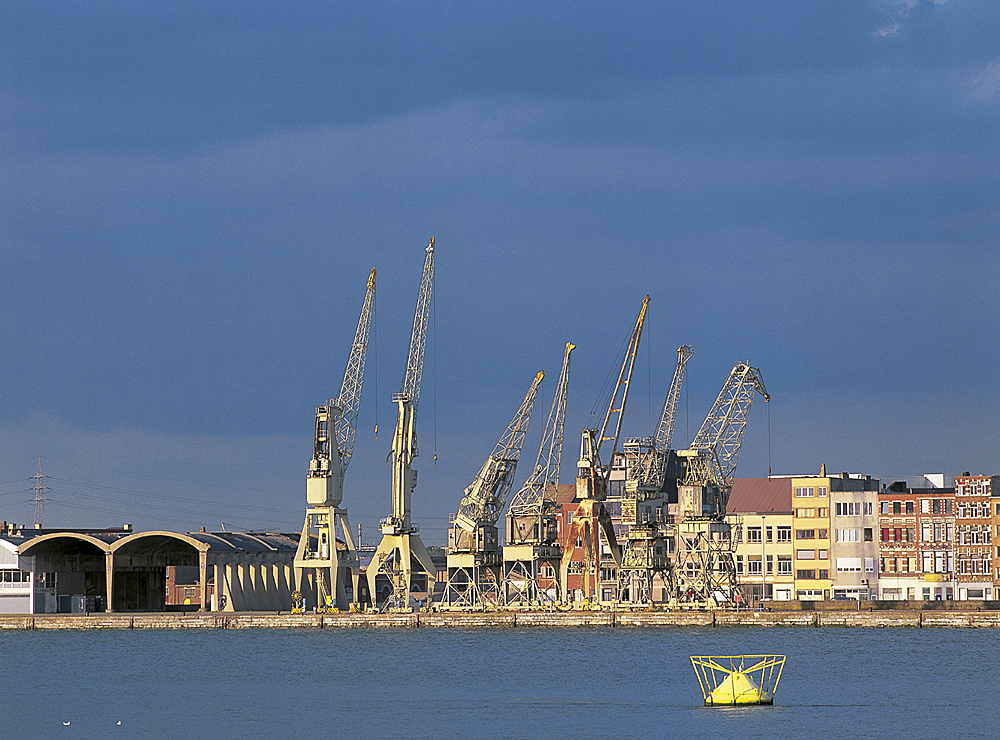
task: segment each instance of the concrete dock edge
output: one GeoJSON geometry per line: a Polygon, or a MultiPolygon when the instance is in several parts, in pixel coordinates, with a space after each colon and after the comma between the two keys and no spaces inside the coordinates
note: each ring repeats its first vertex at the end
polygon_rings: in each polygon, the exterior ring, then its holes
{"type": "Polygon", "coordinates": [[[487,628],[709,628],[772,627],[857,628],[1000,628],[1000,611],[951,610],[799,611],[715,611],[575,611],[431,612],[390,614],[354,613],[301,614],[262,612],[225,613],[179,613],[0,615],[0,630],[131,629],[312,629],[487,628]]]}

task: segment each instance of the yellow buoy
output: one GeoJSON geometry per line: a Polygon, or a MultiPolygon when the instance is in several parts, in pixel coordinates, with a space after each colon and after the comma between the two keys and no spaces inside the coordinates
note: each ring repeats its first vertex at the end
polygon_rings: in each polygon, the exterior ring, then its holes
{"type": "Polygon", "coordinates": [[[692,664],[698,677],[706,706],[762,704],[771,704],[786,657],[773,655],[741,655],[737,656],[691,656],[692,664]]]}

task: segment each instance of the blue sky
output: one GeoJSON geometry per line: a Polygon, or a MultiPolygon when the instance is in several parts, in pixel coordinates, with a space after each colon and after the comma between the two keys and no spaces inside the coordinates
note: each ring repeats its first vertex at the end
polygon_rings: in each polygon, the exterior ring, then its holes
{"type": "Polygon", "coordinates": [[[0,510],[7,521],[32,521],[29,487],[40,454],[47,481],[46,525],[296,529],[301,525],[315,405],[337,394],[370,268],[378,268],[377,315],[345,505],[370,540],[390,505],[388,451],[425,244],[437,237],[435,309],[420,406],[420,479],[412,507],[428,544],[443,542],[447,517],[512,416],[537,370],[547,372],[517,484],[533,461],[566,341],[575,342],[562,481],[572,481],[581,431],[646,293],[652,298],[624,434],[652,434],[680,343],[695,347],[674,443],[689,442],[737,359],[759,367],[773,401],[754,405],[738,476],[845,470],[891,478],[926,473],[997,472],[1000,149],[1000,5],[968,0],[724,3],[511,3],[121,2],[7,2],[0,11],[0,337],[0,510]]]}

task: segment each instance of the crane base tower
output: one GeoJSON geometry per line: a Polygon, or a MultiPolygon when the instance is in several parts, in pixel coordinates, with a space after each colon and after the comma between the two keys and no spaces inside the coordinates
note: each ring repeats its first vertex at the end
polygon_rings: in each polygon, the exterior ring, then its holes
{"type": "Polygon", "coordinates": [[[683,519],[677,526],[677,537],[678,543],[674,573],[675,588],[671,606],[678,608],[694,608],[713,607],[730,604],[737,589],[736,573],[733,553],[735,545],[731,536],[731,527],[728,522],[714,518],[691,517],[683,519]]]}
{"type": "Polygon", "coordinates": [[[315,507],[307,510],[305,521],[294,560],[294,568],[297,590],[306,603],[315,605],[319,611],[346,610],[357,602],[360,563],[347,515],[347,510],[334,507],[315,507]],[[339,523],[347,551],[342,554],[337,552],[336,528],[339,523]]]}
{"type": "Polygon", "coordinates": [[[519,544],[503,546],[503,574],[502,597],[504,606],[528,608],[533,607],[550,607],[558,604],[560,600],[560,582],[559,578],[562,549],[558,544],[519,544]],[[542,569],[547,567],[552,574],[547,577],[542,575],[542,569]]]}
{"type": "Polygon", "coordinates": [[[449,549],[447,557],[448,577],[441,609],[473,609],[494,608],[501,605],[501,588],[502,554],[499,546],[497,527],[486,524],[479,524],[470,532],[456,525],[456,517],[452,514],[449,532],[449,549]]]}
{"type": "Polygon", "coordinates": [[[626,540],[622,547],[622,561],[618,571],[617,598],[619,602],[645,607],[655,604],[655,580],[658,576],[667,595],[674,593],[672,569],[668,553],[667,541],[657,524],[653,523],[647,525],[630,525],[626,540]]]}
{"type": "Polygon", "coordinates": [[[414,573],[426,573],[428,590],[433,590],[433,584],[436,580],[436,569],[425,546],[416,531],[407,531],[394,533],[383,528],[383,537],[366,572],[373,607],[393,611],[411,611],[409,598],[414,573]],[[391,588],[386,598],[380,599],[377,589],[379,575],[386,577],[391,588]]]}

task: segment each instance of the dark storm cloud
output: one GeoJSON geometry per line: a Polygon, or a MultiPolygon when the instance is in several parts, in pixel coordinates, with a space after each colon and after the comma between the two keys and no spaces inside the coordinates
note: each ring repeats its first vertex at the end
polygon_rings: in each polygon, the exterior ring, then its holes
{"type": "MultiPolygon", "coordinates": [[[[233,462],[241,445],[259,451],[270,438],[290,457],[256,473],[280,486],[308,460],[313,406],[335,393],[369,270],[379,268],[378,327],[360,424],[392,425],[391,391],[399,384],[424,245],[438,237],[437,332],[427,359],[421,464],[422,488],[440,520],[490,449],[538,369],[554,377],[565,341],[577,343],[568,427],[578,432],[644,294],[651,294],[645,386],[635,392],[627,433],[644,433],[661,402],[678,344],[692,343],[690,414],[695,429],[736,358],[760,366],[773,398],[775,470],[795,472],[830,466],[878,474],[881,454],[916,470],[995,469],[996,430],[965,418],[967,409],[995,410],[998,247],[1000,76],[1000,10],[988,2],[902,0],[840,3],[508,3],[504,4],[131,2],[9,3],[0,8],[0,177],[0,317],[3,438],[34,468],[38,446],[62,446],[118,465],[144,445],[158,446],[157,465],[181,478],[185,460],[233,462]],[[440,472],[428,463],[440,435],[440,472]]],[[[372,490],[385,490],[384,442],[360,436],[351,474],[372,490]]],[[[747,476],[765,471],[766,418],[755,417],[741,465],[747,476]]],[[[353,502],[365,517],[384,514],[380,498],[353,502]]],[[[297,478],[287,495],[292,511],[301,506],[297,478]]]]}

